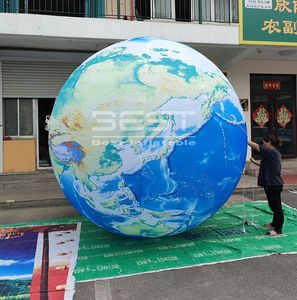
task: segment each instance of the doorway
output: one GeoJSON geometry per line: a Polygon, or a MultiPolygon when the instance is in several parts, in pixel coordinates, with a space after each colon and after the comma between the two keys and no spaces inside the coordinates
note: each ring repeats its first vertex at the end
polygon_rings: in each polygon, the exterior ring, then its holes
{"type": "Polygon", "coordinates": [[[48,132],[46,129],[46,120],[47,116],[51,115],[51,114],[55,100],[56,99],[39,99],[38,102],[38,168],[44,168],[51,167],[51,162],[49,157],[48,140],[48,132]]]}
{"type": "MultiPolygon", "coordinates": [[[[295,87],[296,77],[292,75],[251,75],[251,105],[252,139],[257,143],[261,143],[263,137],[268,134],[275,134],[281,139],[281,145],[279,149],[283,157],[289,158],[296,157],[296,89],[295,87]]],[[[253,151],[253,156],[257,157],[257,153],[253,151]]]]}
{"type": "Polygon", "coordinates": [[[175,0],[175,7],[176,17],[176,21],[191,22],[191,0],[175,0]]]}
{"type": "Polygon", "coordinates": [[[151,17],[151,1],[149,0],[136,0],[135,3],[135,15],[137,19],[137,20],[150,19],[151,17]]]}

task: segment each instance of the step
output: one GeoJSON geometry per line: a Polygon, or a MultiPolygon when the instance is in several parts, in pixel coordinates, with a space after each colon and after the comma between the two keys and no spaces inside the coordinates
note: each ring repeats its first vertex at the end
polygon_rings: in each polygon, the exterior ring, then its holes
{"type": "Polygon", "coordinates": [[[28,186],[22,189],[4,189],[0,195],[0,208],[6,208],[23,207],[27,206],[29,207],[33,206],[54,205],[70,205],[69,201],[65,197],[63,193],[60,189],[57,184],[53,187],[49,186],[42,186],[34,188],[28,187],[28,186]]]}
{"type": "Polygon", "coordinates": [[[10,181],[8,180],[17,181],[40,181],[46,179],[53,179],[56,177],[55,176],[52,170],[43,170],[45,171],[40,171],[21,173],[4,173],[0,174],[0,182],[3,181],[10,181]]]}
{"type": "Polygon", "coordinates": [[[0,202],[14,201],[18,201],[37,200],[48,199],[65,198],[65,197],[62,191],[57,187],[52,188],[50,187],[44,187],[42,188],[36,188],[34,189],[26,188],[22,190],[6,190],[2,193],[0,195],[0,202]]]}
{"type": "Polygon", "coordinates": [[[296,173],[297,171],[297,159],[283,159],[282,162],[282,168],[285,169],[292,169],[290,168],[296,169],[296,173]]]}
{"type": "MultiPolygon", "coordinates": [[[[297,175],[297,160],[295,159],[291,159],[286,160],[282,160],[282,175],[297,175]]],[[[259,171],[259,167],[254,164],[250,162],[246,162],[245,173],[246,175],[257,176],[258,176],[259,171]]],[[[261,161],[257,160],[258,163],[261,163],[259,162],[261,161]]]]}
{"type": "Polygon", "coordinates": [[[0,204],[0,209],[12,209],[23,208],[46,207],[47,210],[49,206],[53,207],[66,206],[70,207],[72,206],[70,202],[65,198],[58,198],[50,199],[52,198],[48,199],[36,199],[32,200],[30,199],[14,201],[1,201],[0,204]]]}
{"type": "Polygon", "coordinates": [[[37,187],[41,186],[44,184],[48,186],[52,186],[53,187],[57,185],[57,181],[54,174],[52,170],[47,170],[45,171],[40,171],[24,173],[5,173],[0,175],[0,189],[22,189],[28,187],[34,188],[37,187]]]}
{"type": "Polygon", "coordinates": [[[10,189],[20,190],[29,188],[31,189],[46,188],[50,187],[51,188],[55,188],[59,186],[57,180],[55,179],[51,180],[39,181],[6,181],[1,182],[0,180],[0,190],[12,190],[10,189]]]}
{"type": "MultiPolygon", "coordinates": [[[[284,169],[286,170],[282,170],[281,175],[284,176],[290,175],[293,176],[293,175],[297,175],[297,173],[296,169],[284,169]]],[[[259,169],[246,169],[245,171],[245,175],[248,175],[257,177],[259,173],[259,169]]]]}

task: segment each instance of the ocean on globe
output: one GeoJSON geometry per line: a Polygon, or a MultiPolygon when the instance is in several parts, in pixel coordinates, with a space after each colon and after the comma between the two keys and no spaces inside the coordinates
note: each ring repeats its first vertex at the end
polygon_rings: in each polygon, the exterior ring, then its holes
{"type": "Polygon", "coordinates": [[[84,216],[99,226],[111,232],[131,237],[158,237],[179,234],[203,223],[222,207],[232,193],[240,178],[245,163],[247,143],[246,126],[241,105],[234,89],[221,71],[207,58],[195,50],[183,44],[153,37],[139,37],[115,44],[96,53],[78,67],[65,83],[56,100],[48,126],[49,130],[49,147],[53,169],[62,190],[74,207],[84,216]]]}

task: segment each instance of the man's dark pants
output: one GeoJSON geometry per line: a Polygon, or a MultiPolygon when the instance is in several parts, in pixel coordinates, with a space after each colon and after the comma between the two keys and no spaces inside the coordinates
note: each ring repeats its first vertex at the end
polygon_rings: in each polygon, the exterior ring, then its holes
{"type": "Polygon", "coordinates": [[[284,217],[281,200],[281,193],[283,189],[283,185],[277,185],[273,186],[267,186],[264,188],[267,198],[269,206],[273,213],[273,220],[271,224],[271,226],[275,228],[275,229],[279,234],[280,232],[281,234],[284,221],[284,217]]]}

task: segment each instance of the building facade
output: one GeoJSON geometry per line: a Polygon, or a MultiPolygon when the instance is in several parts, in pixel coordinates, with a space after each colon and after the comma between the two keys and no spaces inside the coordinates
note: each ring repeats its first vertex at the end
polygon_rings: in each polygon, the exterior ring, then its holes
{"type": "MultiPolygon", "coordinates": [[[[156,36],[185,43],[201,52],[216,64],[226,75],[236,90],[244,108],[249,137],[258,142],[268,132],[276,132],[282,140],[281,152],[284,158],[291,159],[297,157],[296,88],[297,60],[297,22],[291,24],[292,34],[288,43],[260,41],[242,41],[241,28],[238,23],[244,17],[241,5],[246,9],[251,1],[224,0],[40,0],[0,0],[0,173],[21,172],[29,172],[50,167],[47,142],[46,119],[50,114],[59,91],[70,74],[87,58],[94,53],[116,42],[138,36],[156,36]]],[[[279,7],[279,11],[289,9],[296,20],[295,1],[287,1],[291,6],[279,7]]],[[[270,10],[277,11],[276,1],[272,0],[270,10]]],[[[277,27],[267,24],[267,31],[274,30],[278,33],[277,27]]],[[[265,26],[266,19],[261,29],[265,31],[265,26]]],[[[247,160],[254,154],[248,153],[247,160]]]]}

